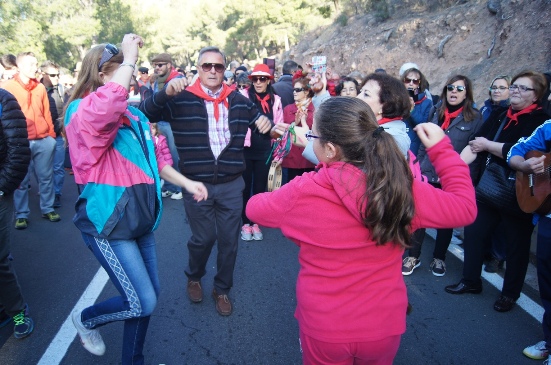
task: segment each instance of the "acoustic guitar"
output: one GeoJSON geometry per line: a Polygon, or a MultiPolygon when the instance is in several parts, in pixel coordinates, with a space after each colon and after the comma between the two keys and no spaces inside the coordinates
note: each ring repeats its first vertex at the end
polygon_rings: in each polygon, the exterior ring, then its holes
{"type": "Polygon", "coordinates": [[[536,174],[527,174],[517,171],[516,174],[516,196],[521,210],[527,213],[537,213],[541,215],[548,215],[551,211],[551,153],[545,153],[538,151],[529,151],[525,156],[526,160],[533,157],[539,157],[545,154],[544,167],[544,172],[536,174]]]}

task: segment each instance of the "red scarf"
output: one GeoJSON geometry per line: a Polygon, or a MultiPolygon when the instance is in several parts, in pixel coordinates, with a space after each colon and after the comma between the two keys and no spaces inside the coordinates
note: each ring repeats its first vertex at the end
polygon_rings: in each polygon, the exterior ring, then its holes
{"type": "Polygon", "coordinates": [[[270,100],[270,95],[268,94],[263,98],[259,98],[261,97],[257,94],[256,93],[256,97],[258,101],[260,101],[264,114],[268,114],[270,110],[269,104],[268,103],[269,98],[270,100]]]}
{"type": "Polygon", "coordinates": [[[39,84],[37,80],[35,79],[29,79],[29,82],[26,84],[23,83],[20,77],[19,73],[17,73],[14,77],[14,78],[21,86],[23,88],[27,91],[28,95],[27,99],[28,107],[32,106],[31,105],[32,95],[32,90],[37,87],[38,83],[39,84]]]}
{"type": "Polygon", "coordinates": [[[389,122],[393,121],[402,120],[402,118],[401,117],[398,117],[394,118],[381,118],[378,122],[379,125],[382,125],[389,122]]]}
{"type": "Polygon", "coordinates": [[[444,121],[441,127],[444,131],[448,128],[451,122],[452,121],[462,112],[463,108],[464,107],[459,108],[459,109],[452,113],[449,113],[448,109],[446,107],[446,110],[444,112],[444,121]]]}
{"type": "Polygon", "coordinates": [[[507,112],[506,117],[509,118],[509,122],[507,124],[503,129],[507,129],[511,124],[513,121],[515,126],[516,125],[518,124],[518,117],[521,115],[530,113],[536,109],[540,109],[539,105],[534,103],[528,107],[523,109],[522,110],[515,113],[513,113],[512,106],[510,106],[507,112]]]}
{"type": "Polygon", "coordinates": [[[423,98],[419,100],[414,102],[415,105],[417,105],[421,103],[426,99],[427,99],[426,95],[424,96],[423,97],[423,98]]]}
{"type": "Polygon", "coordinates": [[[190,92],[198,97],[203,99],[214,103],[214,116],[217,123],[219,119],[219,104],[222,102],[227,109],[229,106],[227,99],[228,95],[233,92],[226,84],[222,84],[222,90],[218,98],[214,98],[208,95],[202,88],[200,82],[196,82],[190,86],[188,86],[185,90],[190,92]]]}

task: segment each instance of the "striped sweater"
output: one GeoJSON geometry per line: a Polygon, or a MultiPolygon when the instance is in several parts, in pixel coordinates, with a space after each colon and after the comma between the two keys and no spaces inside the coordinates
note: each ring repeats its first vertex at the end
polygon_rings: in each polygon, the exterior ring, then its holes
{"type": "Polygon", "coordinates": [[[174,140],[180,157],[179,167],[181,172],[190,179],[212,184],[229,182],[241,176],[245,168],[243,150],[245,137],[249,126],[256,134],[254,123],[261,115],[254,104],[242,95],[234,91],[228,97],[228,122],[231,135],[230,142],[216,159],[211,149],[208,132],[208,116],[204,100],[187,91],[173,97],[168,96],[164,89],[141,102],[140,109],[152,123],[161,120],[170,122],[174,136],[174,140]]]}

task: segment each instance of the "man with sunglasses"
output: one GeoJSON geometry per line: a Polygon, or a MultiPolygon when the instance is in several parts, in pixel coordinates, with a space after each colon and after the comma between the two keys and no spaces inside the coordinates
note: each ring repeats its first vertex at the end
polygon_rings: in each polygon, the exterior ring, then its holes
{"type": "Polygon", "coordinates": [[[236,259],[242,212],[244,181],[241,175],[245,169],[243,150],[245,137],[249,127],[256,133],[268,133],[272,126],[271,120],[260,114],[255,105],[244,96],[233,90],[223,83],[226,60],[224,53],[216,47],[206,47],[199,52],[198,63],[199,81],[188,87],[185,79],[174,79],[162,90],[143,101],[140,108],[152,122],[159,120],[169,120],[175,133],[175,140],[180,156],[180,167],[184,176],[204,183],[209,192],[208,200],[199,204],[194,201],[190,195],[184,192],[184,205],[192,235],[188,242],[189,260],[185,273],[188,278],[187,292],[191,302],[198,303],[204,300],[201,279],[206,273],[206,265],[215,241],[218,246],[217,269],[212,293],[218,313],[226,317],[232,313],[232,305],[228,295],[233,285],[233,273],[236,259]]]}
{"type": "MultiPolygon", "coordinates": [[[[57,222],[61,220],[60,216],[53,208],[54,201],[53,170],[53,157],[56,144],[54,128],[50,111],[50,105],[45,87],[36,80],[36,75],[38,67],[37,60],[33,53],[29,52],[19,53],[16,61],[20,72],[5,84],[4,88],[15,96],[27,120],[27,130],[31,153],[31,162],[38,181],[38,187],[40,198],[40,206],[42,217],[52,222],[57,222]]],[[[23,181],[14,193],[15,214],[16,220],[15,229],[26,229],[28,225],[28,220],[30,213],[29,202],[30,168],[23,181]]]]}
{"type": "MultiPolygon", "coordinates": [[[[163,89],[170,80],[177,78],[184,78],[173,66],[171,54],[166,53],[162,53],[157,55],[152,59],[151,63],[153,67],[156,78],[151,88],[154,94],[163,89]]],[[[169,123],[161,119],[157,124],[159,131],[165,136],[173,161],[173,168],[179,171],[178,162],[179,161],[178,152],[174,140],[173,132],[169,123]]],[[[164,198],[169,197],[174,200],[179,200],[183,197],[181,188],[166,181],[163,187],[162,197],[164,198]]],[[[142,100],[149,95],[142,93],[142,100]]]]}
{"type": "Polygon", "coordinates": [[[60,76],[59,66],[51,61],[47,60],[41,64],[41,71],[43,76],[41,82],[46,87],[54,129],[56,136],[56,145],[53,159],[54,201],[53,208],[61,207],[61,191],[63,187],[65,172],[64,166],[65,158],[65,145],[64,140],[61,134],[63,122],[61,118],[63,114],[64,101],[63,98],[64,93],[59,82],[60,76]]]}

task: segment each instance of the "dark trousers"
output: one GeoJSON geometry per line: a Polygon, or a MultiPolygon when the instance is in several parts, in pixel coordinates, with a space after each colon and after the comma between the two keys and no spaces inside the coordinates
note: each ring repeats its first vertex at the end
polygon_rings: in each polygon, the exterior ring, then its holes
{"type": "Polygon", "coordinates": [[[214,286],[218,294],[227,294],[233,285],[233,275],[237,253],[241,218],[243,207],[243,198],[244,180],[240,177],[230,182],[215,185],[204,183],[208,190],[208,199],[199,203],[194,200],[192,195],[184,190],[184,204],[192,235],[187,244],[189,253],[189,262],[185,272],[188,278],[194,281],[198,281],[206,274],[206,265],[215,242],[218,242],[217,272],[214,278],[214,286]]]}
{"type": "Polygon", "coordinates": [[[485,253],[491,244],[494,232],[498,227],[503,229],[503,236],[505,240],[505,247],[507,264],[502,291],[503,295],[515,299],[519,298],[523,285],[529,261],[529,253],[531,241],[531,235],[534,227],[532,223],[532,215],[526,214],[519,216],[509,214],[501,210],[477,201],[478,213],[475,223],[465,227],[463,280],[468,284],[475,285],[481,285],[481,271],[485,253]]]}
{"type": "MultiPolygon", "coordinates": [[[[537,260],[537,271],[540,297],[544,308],[544,313],[542,323],[543,331],[547,349],[551,351],[551,219],[546,217],[541,217],[538,224],[537,243],[537,248],[536,252],[537,260]]],[[[506,265],[510,265],[508,261],[506,265]]]]}
{"type": "MultiPolygon", "coordinates": [[[[433,257],[444,261],[446,253],[452,238],[453,234],[453,229],[437,229],[437,233],[435,243],[435,247],[433,253],[433,257]]],[[[411,241],[411,245],[408,256],[419,258],[421,254],[421,249],[422,245],[425,235],[425,229],[418,229],[413,233],[411,241]]]]}
{"type": "Polygon", "coordinates": [[[243,223],[253,223],[246,217],[245,210],[247,203],[251,196],[265,192],[267,186],[270,163],[266,165],[266,160],[256,160],[246,159],[246,169],[243,173],[243,177],[245,185],[243,192],[243,210],[242,217],[243,223]]]}
{"type": "Polygon", "coordinates": [[[10,236],[13,220],[13,195],[0,197],[0,305],[7,315],[13,317],[25,308],[25,304],[14,268],[9,257],[11,241],[10,236]]]}

